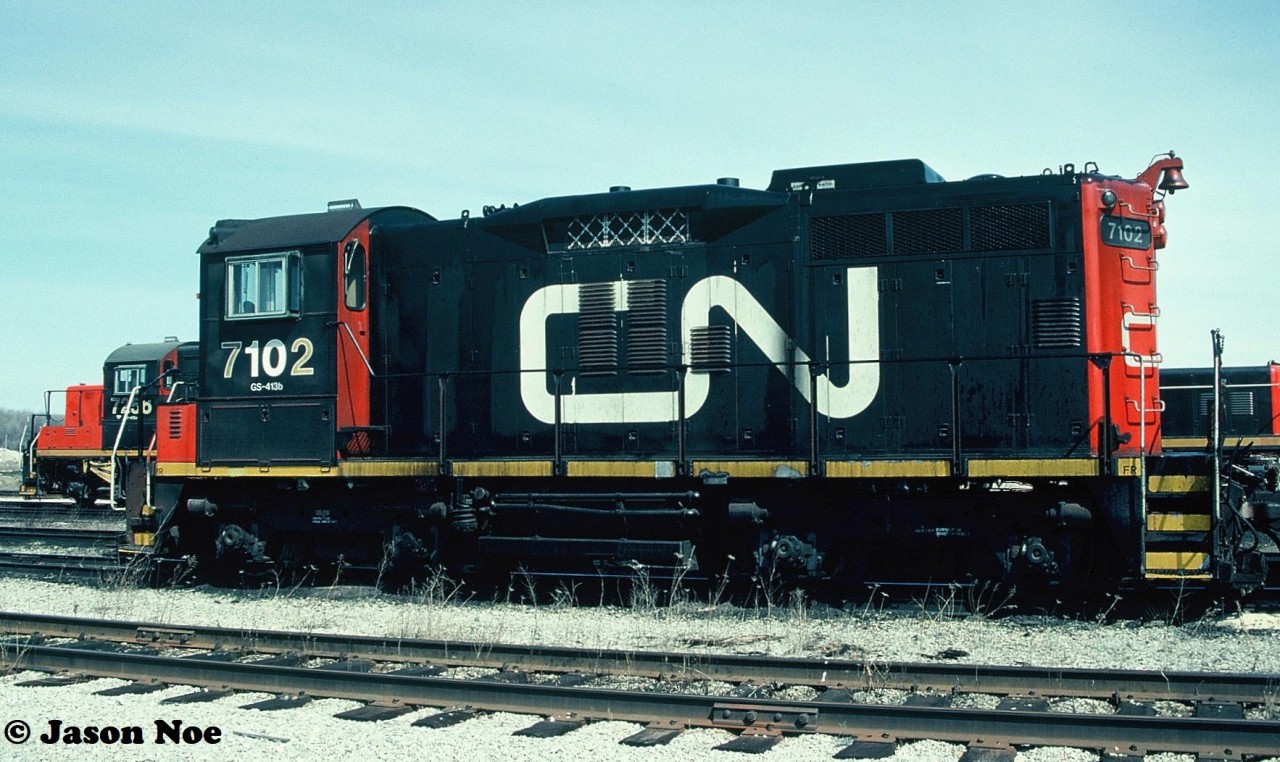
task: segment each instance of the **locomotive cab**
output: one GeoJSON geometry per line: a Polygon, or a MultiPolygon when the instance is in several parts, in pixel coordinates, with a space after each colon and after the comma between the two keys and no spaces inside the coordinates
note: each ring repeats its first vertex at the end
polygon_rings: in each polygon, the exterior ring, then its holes
{"type": "Polygon", "coordinates": [[[127,451],[141,456],[154,446],[156,409],[160,402],[171,400],[182,391],[182,385],[176,383],[179,351],[185,347],[194,347],[194,342],[180,343],[175,337],[159,343],[128,344],[112,352],[104,362],[104,413],[102,419],[102,449],[109,452],[127,451]]]}
{"type": "Polygon", "coordinates": [[[332,466],[338,456],[337,430],[368,427],[369,348],[367,320],[362,309],[367,298],[368,238],[371,224],[405,218],[431,220],[423,213],[403,208],[363,210],[353,202],[325,213],[255,221],[220,221],[210,232],[210,237],[201,247],[201,344],[209,348],[199,371],[199,437],[195,455],[201,466],[332,466]]]}

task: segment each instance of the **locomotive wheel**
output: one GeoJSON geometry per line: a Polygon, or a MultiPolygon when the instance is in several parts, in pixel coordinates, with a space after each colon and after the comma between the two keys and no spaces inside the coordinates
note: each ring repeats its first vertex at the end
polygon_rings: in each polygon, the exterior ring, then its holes
{"type": "Polygon", "coordinates": [[[436,530],[432,528],[425,531],[425,542],[412,532],[395,529],[389,541],[384,544],[384,561],[378,577],[378,588],[388,592],[395,592],[420,586],[442,572],[438,562],[436,530]]]}
{"type": "Polygon", "coordinates": [[[236,587],[249,586],[253,580],[260,580],[274,573],[274,563],[263,553],[265,545],[256,535],[233,523],[220,524],[206,542],[199,555],[199,567],[210,583],[217,586],[236,587]]]}

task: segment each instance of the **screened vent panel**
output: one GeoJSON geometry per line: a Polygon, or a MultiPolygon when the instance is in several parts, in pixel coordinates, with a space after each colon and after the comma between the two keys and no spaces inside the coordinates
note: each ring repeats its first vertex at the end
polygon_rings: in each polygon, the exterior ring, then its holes
{"type": "Polygon", "coordinates": [[[1032,300],[1032,328],[1034,347],[1042,349],[1082,347],[1083,325],[1081,303],[1078,298],[1052,298],[1032,300]]]}
{"type": "Polygon", "coordinates": [[[712,326],[696,327],[691,330],[690,363],[691,371],[697,373],[728,372],[732,358],[732,336],[730,326],[712,326]]]}
{"type": "Polygon", "coordinates": [[[810,225],[811,259],[818,260],[879,256],[887,254],[887,243],[884,213],[819,217],[812,218],[810,225]]]}
{"type": "Polygon", "coordinates": [[[995,251],[1050,248],[1049,205],[1045,203],[978,207],[970,208],[971,249],[975,251],[995,251]]]}
{"type": "Polygon", "coordinates": [[[568,220],[564,241],[559,242],[566,250],[582,250],[641,245],[686,243],[691,240],[688,215],[685,209],[661,209],[630,212],[603,213],[573,217],[568,220]]]}
{"type": "Polygon", "coordinates": [[[626,332],[628,366],[634,369],[661,369],[667,365],[668,332],[667,327],[667,284],[665,280],[636,280],[627,283],[628,302],[626,332]]]}
{"type": "Polygon", "coordinates": [[[962,212],[959,208],[896,212],[891,215],[894,254],[938,253],[955,252],[964,250],[962,212]]]}
{"type": "Polygon", "coordinates": [[[579,336],[579,364],[584,371],[609,373],[616,372],[619,359],[619,340],[613,283],[596,283],[581,286],[579,292],[578,332],[579,336]]]}

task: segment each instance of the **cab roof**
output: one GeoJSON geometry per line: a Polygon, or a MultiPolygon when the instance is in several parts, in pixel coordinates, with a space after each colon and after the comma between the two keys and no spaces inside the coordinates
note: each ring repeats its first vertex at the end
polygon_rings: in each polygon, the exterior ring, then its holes
{"type": "Polygon", "coordinates": [[[116,349],[109,354],[105,361],[105,365],[132,363],[157,362],[169,353],[181,346],[191,345],[196,342],[180,342],[174,341],[134,344],[127,344],[116,349]]]}
{"type": "Polygon", "coordinates": [[[339,242],[356,227],[366,220],[376,218],[380,221],[395,222],[434,221],[435,217],[411,207],[394,206],[366,209],[358,208],[345,208],[317,213],[271,217],[252,220],[236,219],[218,220],[210,230],[209,236],[198,249],[198,254],[220,254],[260,250],[298,247],[339,242]]]}

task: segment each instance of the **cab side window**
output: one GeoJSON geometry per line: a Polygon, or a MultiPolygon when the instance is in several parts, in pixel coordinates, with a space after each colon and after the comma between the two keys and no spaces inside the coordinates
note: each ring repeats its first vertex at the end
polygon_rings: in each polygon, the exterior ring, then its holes
{"type": "Polygon", "coordinates": [[[292,251],[242,257],[228,258],[226,265],[227,302],[225,315],[230,319],[248,319],[293,316],[299,315],[301,300],[301,279],[300,252],[292,251]]]}
{"type": "Polygon", "coordinates": [[[366,301],[366,253],[362,244],[357,240],[353,239],[345,244],[343,251],[344,275],[344,303],[348,309],[356,311],[364,310],[366,301]]]}

